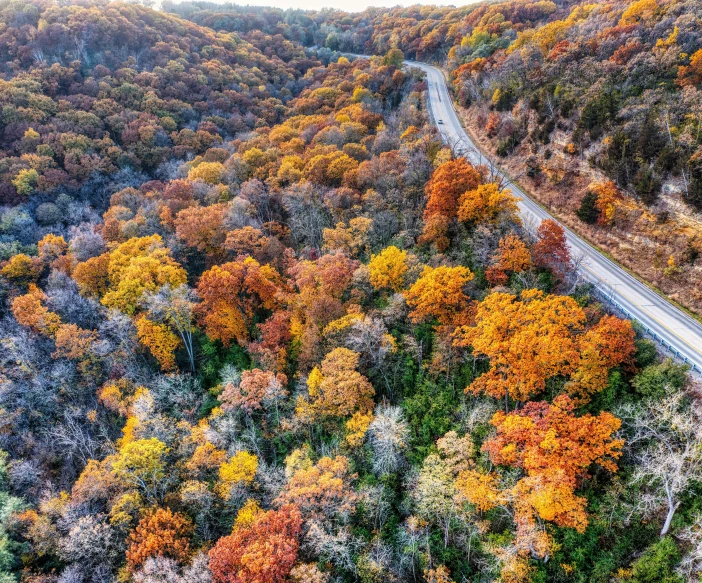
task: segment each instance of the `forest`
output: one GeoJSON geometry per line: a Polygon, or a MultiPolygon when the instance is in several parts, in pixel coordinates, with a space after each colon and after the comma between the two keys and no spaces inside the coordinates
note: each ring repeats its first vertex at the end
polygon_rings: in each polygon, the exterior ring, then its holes
{"type": "Polygon", "coordinates": [[[702,8],[698,0],[659,0],[583,2],[545,0],[480,3],[457,8],[419,5],[407,8],[373,9],[351,14],[332,10],[310,13],[207,3],[165,3],[166,9],[203,25],[248,35],[251,22],[264,31],[319,48],[381,55],[398,48],[406,57],[439,65],[450,78],[465,126],[483,149],[492,153],[527,192],[576,232],[612,255],[617,261],[696,314],[702,313],[702,266],[696,261],[702,252],[702,93],[702,63],[700,23],[702,8]]]}
{"type": "Polygon", "coordinates": [[[484,128],[486,144],[509,164],[530,166],[522,181],[553,191],[554,206],[608,240],[634,236],[640,247],[665,250],[661,276],[688,306],[701,301],[695,223],[702,185],[699,94],[702,81],[702,8],[692,0],[587,3],[520,0],[455,7],[372,9],[354,14],[184,2],[155,8],[103,0],[0,0],[0,583],[680,583],[699,581],[702,571],[702,387],[686,367],[662,356],[637,324],[614,315],[577,275],[577,264],[558,222],[546,219],[536,229],[522,223],[504,176],[466,162],[442,142],[427,112],[427,84],[420,70],[402,67],[403,56],[446,65],[465,124],[484,128]],[[342,52],[374,54],[355,60],[342,52]]]}

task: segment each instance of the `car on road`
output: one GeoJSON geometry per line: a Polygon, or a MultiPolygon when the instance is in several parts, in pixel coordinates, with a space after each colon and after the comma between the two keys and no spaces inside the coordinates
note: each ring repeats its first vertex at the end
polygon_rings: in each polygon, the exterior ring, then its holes
{"type": "Polygon", "coordinates": [[[443,124],[443,120],[439,119],[438,122],[438,124],[443,124]]]}

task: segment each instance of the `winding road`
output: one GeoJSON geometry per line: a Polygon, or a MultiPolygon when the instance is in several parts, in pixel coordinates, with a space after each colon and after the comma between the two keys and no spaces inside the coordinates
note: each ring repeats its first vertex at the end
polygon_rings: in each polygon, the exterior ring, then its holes
{"type": "MultiPolygon", "coordinates": [[[[562,224],[574,255],[583,258],[580,267],[580,274],[583,279],[594,284],[601,299],[622,316],[638,321],[648,335],[658,343],[664,353],[689,364],[692,372],[697,376],[702,375],[702,324],[691,317],[627,272],[562,224]]],[[[437,68],[422,62],[404,61],[405,66],[419,68],[427,74],[429,108],[433,120],[446,143],[453,147],[455,152],[466,157],[472,163],[486,165],[494,173],[504,174],[478,148],[463,129],[455,110],[442,72],[437,68]]],[[[520,213],[525,224],[537,225],[544,219],[554,217],[532,200],[514,183],[505,177],[506,187],[520,199],[519,205],[520,213]]],[[[363,55],[351,55],[360,58],[369,58],[363,55]]]]}

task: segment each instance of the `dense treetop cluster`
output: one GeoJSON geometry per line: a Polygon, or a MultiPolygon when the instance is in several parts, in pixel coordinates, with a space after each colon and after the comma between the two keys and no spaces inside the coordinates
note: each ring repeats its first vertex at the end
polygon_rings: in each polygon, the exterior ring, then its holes
{"type": "Polygon", "coordinates": [[[485,140],[481,144],[506,161],[513,176],[521,179],[531,194],[579,233],[599,245],[634,272],[697,314],[702,310],[702,267],[697,260],[702,252],[702,229],[698,213],[702,210],[702,43],[700,2],[679,0],[619,0],[599,2],[511,0],[458,7],[417,6],[349,13],[338,11],[305,12],[202,3],[166,4],[166,9],[215,28],[247,34],[243,23],[256,22],[263,30],[327,50],[383,55],[392,50],[407,57],[446,66],[458,103],[466,108],[468,128],[485,140]]]}
{"type": "MultiPolygon", "coordinates": [[[[632,323],[609,313],[577,279],[562,227],[548,220],[535,229],[521,223],[514,198],[499,177],[475,167],[443,146],[426,113],[426,84],[419,71],[401,69],[396,46],[426,38],[428,48],[455,36],[463,22],[494,22],[497,34],[521,33],[566,9],[549,2],[511,2],[511,20],[519,23],[501,30],[496,7],[390,9],[388,20],[403,16],[417,20],[417,29],[388,21],[386,31],[409,30],[403,41],[375,45],[382,56],[354,61],[329,49],[365,49],[375,17],[187,4],[170,7],[181,16],[125,4],[46,1],[0,3],[0,583],[446,583],[475,580],[510,583],[568,580],[677,583],[697,577],[702,567],[702,516],[697,496],[702,478],[702,409],[685,367],[661,359],[632,323]],[[330,46],[332,29],[358,36],[360,44],[330,46]],[[303,44],[329,45],[311,52],[303,44]]],[[[607,201],[607,186],[601,184],[598,201],[607,201]]]]}

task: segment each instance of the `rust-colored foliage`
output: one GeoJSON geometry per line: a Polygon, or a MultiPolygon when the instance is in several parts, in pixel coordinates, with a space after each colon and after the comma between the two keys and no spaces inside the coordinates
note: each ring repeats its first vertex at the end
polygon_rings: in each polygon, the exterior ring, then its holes
{"type": "Polygon", "coordinates": [[[463,158],[459,158],[441,164],[433,173],[425,189],[428,198],[424,213],[425,226],[420,242],[435,244],[439,251],[443,251],[447,248],[449,243],[448,234],[450,222],[456,218],[459,204],[459,199],[465,192],[475,190],[482,181],[482,174],[463,158]]]}
{"type": "Polygon", "coordinates": [[[220,253],[224,244],[226,236],[226,231],[223,225],[228,205],[222,203],[203,207],[194,206],[183,209],[178,214],[175,221],[176,236],[188,246],[210,256],[220,253]]]}
{"type": "Polygon", "coordinates": [[[59,316],[48,309],[43,304],[48,298],[39,288],[34,285],[30,285],[27,294],[15,298],[12,303],[12,308],[13,314],[18,323],[32,329],[37,332],[49,335],[54,334],[61,323],[59,316]]]}
{"type": "Polygon", "coordinates": [[[702,49],[699,49],[691,56],[689,65],[679,67],[676,82],[682,86],[702,86],[702,49]]]}
{"type": "Polygon", "coordinates": [[[264,401],[273,401],[283,397],[288,393],[285,389],[287,382],[287,377],[281,373],[276,374],[258,369],[253,369],[242,373],[239,385],[227,384],[220,398],[224,409],[242,408],[248,415],[262,408],[264,401]]]}
{"type": "Polygon", "coordinates": [[[158,508],[141,519],[135,530],[131,532],[127,540],[126,556],[129,567],[133,570],[146,561],[149,557],[158,556],[168,557],[182,563],[187,559],[190,551],[189,539],[193,528],[188,518],[167,508],[158,508]]]}
{"type": "Polygon", "coordinates": [[[611,368],[622,364],[631,365],[636,350],[635,339],[635,334],[630,321],[621,319],[610,315],[604,315],[598,323],[584,334],[579,340],[581,354],[579,366],[566,388],[572,395],[585,399],[606,387],[608,380],[608,373],[611,368]]]}
{"type": "Polygon", "coordinates": [[[555,221],[551,219],[544,219],[537,229],[537,240],[532,249],[532,257],[535,265],[538,267],[551,269],[557,276],[564,277],[570,268],[571,256],[564,229],[555,221]]]}
{"type": "Polygon", "coordinates": [[[458,201],[461,195],[468,191],[476,189],[482,180],[481,174],[469,163],[463,158],[458,158],[440,165],[433,173],[425,189],[428,198],[424,213],[425,220],[433,215],[441,215],[451,218],[455,218],[458,208],[458,201]]]}
{"type": "Polygon", "coordinates": [[[198,283],[197,290],[203,301],[198,307],[199,319],[209,337],[221,341],[226,347],[234,340],[244,344],[248,339],[251,320],[257,309],[262,308],[270,310],[277,306],[277,295],[281,288],[281,280],[277,271],[272,266],[259,264],[255,259],[242,257],[232,262],[217,265],[202,274],[198,283]]]}
{"type": "Polygon", "coordinates": [[[587,524],[587,517],[584,510],[585,500],[574,495],[574,491],[588,475],[588,470],[593,464],[611,472],[617,469],[616,461],[621,455],[623,440],[613,438],[621,423],[617,418],[605,411],[595,416],[588,414],[577,418],[573,413],[575,405],[568,396],[563,395],[556,397],[551,405],[544,402],[529,402],[519,411],[508,414],[497,412],[491,421],[498,433],[484,444],[483,450],[489,453],[492,461],[499,465],[508,465],[522,469],[526,475],[517,485],[517,496],[523,499],[542,519],[552,521],[561,526],[569,526],[583,532],[587,524]]]}
{"type": "Polygon", "coordinates": [[[299,510],[293,505],[285,505],[276,511],[259,512],[251,524],[235,529],[231,535],[221,538],[209,552],[209,566],[212,573],[214,583],[281,583],[286,580],[297,558],[302,521],[299,510]]]}
{"type": "Polygon", "coordinates": [[[508,272],[515,273],[519,273],[528,269],[531,264],[531,254],[525,243],[518,236],[510,234],[503,238],[499,242],[497,251],[493,258],[494,264],[490,266],[486,269],[486,277],[492,286],[503,285],[508,281],[508,272]]]}

